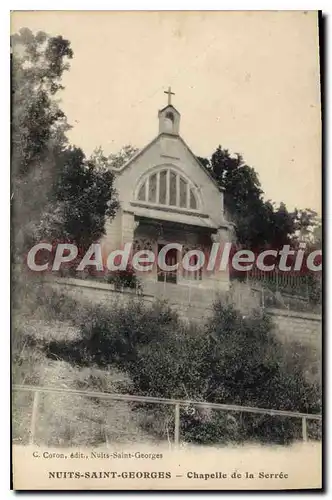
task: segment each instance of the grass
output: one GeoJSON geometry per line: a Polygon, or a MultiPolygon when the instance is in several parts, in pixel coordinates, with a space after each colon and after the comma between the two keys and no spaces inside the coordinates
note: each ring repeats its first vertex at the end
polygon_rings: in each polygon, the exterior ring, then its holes
{"type": "MultiPolygon", "coordinates": [[[[82,312],[77,304],[62,294],[57,293],[41,281],[31,283],[24,283],[16,293],[13,311],[12,336],[12,379],[14,384],[51,387],[108,392],[129,392],[131,383],[129,377],[112,366],[102,370],[96,366],[80,367],[60,359],[48,359],[44,347],[47,342],[71,342],[80,338],[80,330],[75,324],[80,318],[82,312]]],[[[45,444],[51,446],[74,445],[94,445],[102,443],[140,439],[148,439],[147,435],[141,430],[138,421],[139,415],[132,411],[128,403],[100,401],[76,395],[43,394],[40,399],[35,439],[36,444],[45,444]]],[[[33,396],[29,393],[13,391],[13,443],[27,444],[29,440],[33,396]]]]}

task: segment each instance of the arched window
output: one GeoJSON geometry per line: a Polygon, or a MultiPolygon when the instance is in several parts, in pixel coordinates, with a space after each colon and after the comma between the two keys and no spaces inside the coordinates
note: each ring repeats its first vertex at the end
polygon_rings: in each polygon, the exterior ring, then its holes
{"type": "Polygon", "coordinates": [[[167,112],[167,115],[166,113],[164,121],[165,123],[165,131],[168,132],[172,132],[174,123],[174,116],[172,112],[167,112]]]}
{"type": "Polygon", "coordinates": [[[171,112],[167,112],[166,115],[166,119],[169,119],[173,124],[174,120],[174,114],[171,112]]]}
{"type": "Polygon", "coordinates": [[[185,209],[198,210],[198,203],[194,188],[187,180],[174,170],[170,169],[164,169],[152,174],[143,180],[137,191],[137,201],[154,204],[178,207],[185,209]]]}

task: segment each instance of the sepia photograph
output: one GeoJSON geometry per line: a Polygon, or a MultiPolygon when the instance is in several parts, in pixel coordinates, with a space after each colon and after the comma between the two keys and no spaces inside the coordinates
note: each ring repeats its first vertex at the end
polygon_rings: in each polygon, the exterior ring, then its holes
{"type": "Polygon", "coordinates": [[[321,13],[317,11],[118,11],[11,11],[10,43],[11,113],[11,394],[12,489],[17,490],[189,490],[322,490],[322,207],[321,13]]]}

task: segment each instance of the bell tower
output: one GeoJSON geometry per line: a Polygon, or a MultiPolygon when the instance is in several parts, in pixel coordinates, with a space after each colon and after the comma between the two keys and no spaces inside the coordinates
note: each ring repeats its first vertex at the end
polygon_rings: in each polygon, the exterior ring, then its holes
{"type": "Polygon", "coordinates": [[[175,135],[179,135],[180,114],[174,107],[171,103],[171,96],[175,94],[171,90],[170,86],[167,91],[163,92],[168,95],[168,102],[167,106],[162,109],[158,112],[159,124],[159,134],[164,133],[175,135]]]}

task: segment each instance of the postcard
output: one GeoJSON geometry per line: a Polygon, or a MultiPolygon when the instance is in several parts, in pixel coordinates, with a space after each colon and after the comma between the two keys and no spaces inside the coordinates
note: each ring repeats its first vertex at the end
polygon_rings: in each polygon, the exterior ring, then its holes
{"type": "Polygon", "coordinates": [[[319,35],[323,18],[315,11],[50,11],[12,11],[11,16],[11,109],[12,389],[12,487],[16,490],[280,490],[322,489],[322,323],[321,68],[319,35]]]}

